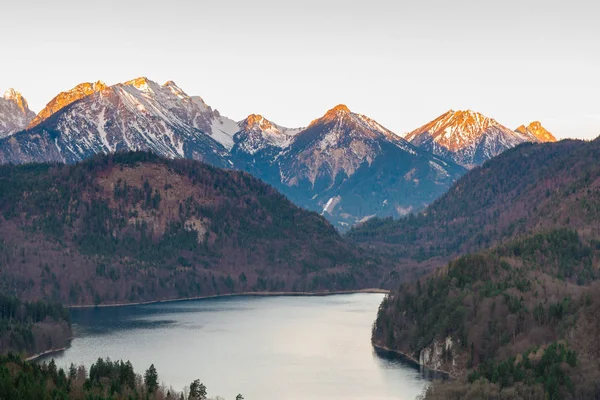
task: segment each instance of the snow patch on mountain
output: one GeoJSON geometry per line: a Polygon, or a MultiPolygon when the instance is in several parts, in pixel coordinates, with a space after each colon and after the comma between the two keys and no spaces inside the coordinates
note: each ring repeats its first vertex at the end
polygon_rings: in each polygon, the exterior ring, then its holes
{"type": "Polygon", "coordinates": [[[323,215],[326,213],[332,214],[335,207],[342,199],[341,196],[334,196],[329,199],[323,208],[321,215],[323,215]]]}
{"type": "Polygon", "coordinates": [[[245,119],[241,121],[237,124],[237,131],[234,136],[234,140],[237,144],[237,150],[250,155],[254,155],[259,153],[268,149],[276,148],[280,151],[288,147],[302,128],[289,128],[278,125],[270,121],[261,115],[255,114],[251,114],[245,119]]]}
{"type": "Polygon", "coordinates": [[[211,137],[224,146],[228,149],[232,148],[234,144],[234,135],[239,131],[239,127],[237,122],[232,120],[228,118],[219,116],[212,119],[210,129],[210,133],[211,137]]]}

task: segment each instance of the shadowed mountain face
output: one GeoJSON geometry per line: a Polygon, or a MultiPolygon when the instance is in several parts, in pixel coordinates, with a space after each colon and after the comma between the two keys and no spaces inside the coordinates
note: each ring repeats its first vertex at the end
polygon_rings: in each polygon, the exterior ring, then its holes
{"type": "Polygon", "coordinates": [[[368,257],[344,241],[330,224],[320,215],[298,208],[271,187],[243,172],[218,169],[196,161],[163,159],[149,153],[121,153],[116,155],[98,156],[77,165],[51,164],[34,164],[0,167],[0,265],[15,265],[17,259],[19,268],[1,268],[1,289],[25,299],[45,297],[71,304],[116,303],[253,291],[320,291],[380,287],[384,279],[382,262],[368,257]]]}
{"type": "Polygon", "coordinates": [[[481,114],[470,110],[464,111],[457,111],[451,110],[425,125],[407,134],[405,138],[416,146],[433,153],[453,160],[459,164],[469,168],[479,165],[509,149],[525,142],[540,142],[557,141],[552,135],[541,127],[534,124],[530,125],[530,129],[524,128],[513,131],[500,124],[496,121],[481,114]]]}
{"type": "Polygon", "coordinates": [[[600,235],[600,167],[597,161],[600,148],[598,139],[592,142],[565,140],[556,143],[534,144],[524,144],[508,151],[466,174],[443,196],[417,216],[397,220],[385,219],[374,219],[350,231],[349,237],[377,250],[390,252],[411,262],[427,262],[429,266],[439,266],[455,256],[483,249],[523,235],[559,228],[568,228],[576,230],[586,239],[600,235]]]}
{"type": "Polygon", "coordinates": [[[399,216],[423,207],[441,195],[465,170],[451,162],[419,150],[379,124],[365,116],[351,112],[345,105],[339,105],[292,136],[286,135],[284,130],[280,137],[285,146],[268,145],[253,153],[249,159],[248,153],[238,152],[234,160],[236,164],[272,184],[300,205],[317,210],[343,229],[363,219],[374,216],[399,216]]]}

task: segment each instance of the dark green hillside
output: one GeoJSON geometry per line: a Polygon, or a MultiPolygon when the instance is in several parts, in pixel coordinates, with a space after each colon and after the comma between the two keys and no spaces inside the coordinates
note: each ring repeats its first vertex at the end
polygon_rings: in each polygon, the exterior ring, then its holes
{"type": "Polygon", "coordinates": [[[592,394],[600,395],[600,388],[593,385],[600,377],[597,338],[600,332],[597,322],[593,322],[600,309],[600,282],[596,281],[600,273],[600,247],[596,241],[584,239],[573,230],[560,229],[516,240],[491,250],[461,257],[436,273],[413,284],[406,284],[388,296],[381,305],[373,333],[374,344],[403,352],[432,368],[445,370],[458,377],[458,381],[432,388],[427,398],[466,398],[469,391],[484,390],[492,398],[572,398],[585,399],[592,394]],[[524,394],[523,390],[535,392],[533,397],[502,397],[514,392],[524,394]]]}
{"type": "Polygon", "coordinates": [[[269,186],[245,173],[223,170],[190,160],[166,160],[147,153],[126,153],[97,157],[76,165],[40,164],[0,167],[0,265],[1,289],[24,298],[50,298],[69,304],[118,303],[252,291],[325,291],[377,287],[381,284],[380,263],[375,263],[343,240],[329,223],[318,214],[299,209],[269,186]]]}
{"type": "Polygon", "coordinates": [[[536,144],[524,144],[508,151],[469,172],[452,187],[449,192],[432,204],[421,214],[398,220],[386,219],[374,219],[350,231],[348,236],[372,250],[386,252],[410,262],[430,260],[433,265],[442,265],[454,256],[487,248],[523,235],[564,227],[576,230],[585,238],[600,237],[600,164],[598,160],[600,145],[598,140],[591,142],[564,140],[556,143],[536,144]]]}

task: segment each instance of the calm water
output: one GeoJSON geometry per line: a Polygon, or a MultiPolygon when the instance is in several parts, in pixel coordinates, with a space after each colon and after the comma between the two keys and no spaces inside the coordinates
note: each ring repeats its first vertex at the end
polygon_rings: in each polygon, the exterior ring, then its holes
{"type": "Polygon", "coordinates": [[[344,399],[415,399],[428,383],[417,370],[399,360],[377,356],[370,344],[370,331],[383,294],[350,294],[321,297],[238,297],[112,308],[74,310],[72,314],[75,336],[69,349],[53,357],[60,366],[67,366],[71,363],[89,365],[99,357],[131,360],[137,372],[142,373],[152,362],[156,366],[161,381],[179,390],[198,377],[206,385],[210,396],[220,395],[230,400],[240,391],[247,400],[344,399]]]}

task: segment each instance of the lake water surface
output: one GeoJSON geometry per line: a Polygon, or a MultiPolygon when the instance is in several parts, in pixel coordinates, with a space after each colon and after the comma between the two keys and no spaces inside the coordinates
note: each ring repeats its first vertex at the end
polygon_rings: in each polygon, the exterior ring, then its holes
{"type": "Polygon", "coordinates": [[[370,343],[371,328],[383,295],[362,293],[315,297],[286,296],[268,297],[232,297],[124,307],[79,309],[71,311],[75,336],[68,350],[52,356],[59,366],[67,367],[70,363],[90,365],[99,357],[130,360],[139,374],[153,363],[156,367],[161,381],[180,391],[197,377],[207,386],[209,397],[219,395],[231,400],[240,392],[246,400],[367,399],[415,399],[428,383],[418,370],[398,359],[386,358],[376,354],[370,343]]]}

